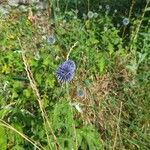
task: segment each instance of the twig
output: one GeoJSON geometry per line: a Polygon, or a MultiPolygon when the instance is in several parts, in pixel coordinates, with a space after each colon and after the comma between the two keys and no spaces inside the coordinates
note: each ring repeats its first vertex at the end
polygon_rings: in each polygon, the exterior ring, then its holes
{"type": "Polygon", "coordinates": [[[150,2],[150,1],[147,1],[147,2],[143,11],[143,12],[141,16],[141,20],[138,22],[137,27],[135,30],[135,34],[134,32],[133,37],[131,37],[132,39],[131,40],[132,42],[130,47],[130,51],[134,50],[133,49],[133,43],[134,45],[137,39],[138,35],[138,34],[140,30],[141,25],[143,21],[146,11],[146,9],[148,6],[150,2]]]}
{"type": "Polygon", "coordinates": [[[67,55],[66,60],[70,59],[69,58],[69,56],[74,47],[76,47],[78,43],[78,41],[75,43],[74,44],[70,49],[67,55]]]}
{"type": "MultiPolygon", "coordinates": [[[[74,119],[73,115],[73,111],[72,106],[70,106],[70,110],[72,115],[72,121],[73,119],[72,126],[74,131],[75,141],[75,150],[78,150],[78,145],[77,136],[76,129],[74,121],[73,117],[74,119]]],[[[67,101],[68,99],[68,105],[70,103],[69,99],[70,100],[69,88],[69,84],[67,82],[66,84],[66,90],[68,98],[67,101]]]]}
{"type": "Polygon", "coordinates": [[[115,150],[117,140],[117,136],[119,128],[120,121],[121,117],[122,107],[122,103],[121,101],[120,107],[118,120],[117,125],[115,136],[114,142],[112,150],[115,150]]]}

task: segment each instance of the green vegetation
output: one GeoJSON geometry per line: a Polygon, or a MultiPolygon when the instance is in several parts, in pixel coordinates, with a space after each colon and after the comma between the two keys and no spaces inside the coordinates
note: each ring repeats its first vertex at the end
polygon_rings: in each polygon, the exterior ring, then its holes
{"type": "Polygon", "coordinates": [[[116,7],[112,1],[106,1],[101,3],[97,0],[93,1],[83,1],[67,0],[62,3],[58,1],[51,3],[49,1],[49,7],[40,14],[42,15],[37,15],[34,6],[31,5],[29,11],[23,13],[16,9],[12,10],[10,15],[6,18],[0,17],[0,150],[31,150],[35,149],[44,150],[104,150],[102,149],[111,150],[150,150],[150,65],[150,15],[150,1],[133,1],[130,3],[123,0],[123,6],[119,2],[114,0],[116,7]],[[55,73],[58,65],[64,62],[68,58],[74,61],[76,65],[76,71],[73,79],[70,83],[60,84],[57,80],[55,73]]]}

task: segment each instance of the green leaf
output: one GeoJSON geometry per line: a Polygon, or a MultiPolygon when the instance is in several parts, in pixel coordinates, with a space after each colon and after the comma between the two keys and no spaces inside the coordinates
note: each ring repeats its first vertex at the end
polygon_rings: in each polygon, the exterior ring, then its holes
{"type": "Polygon", "coordinates": [[[28,99],[31,95],[31,93],[29,89],[25,89],[24,91],[23,89],[23,95],[25,95],[28,99]]]}
{"type": "Polygon", "coordinates": [[[150,11],[150,7],[148,7],[144,10],[146,11],[150,11]]]}
{"type": "Polygon", "coordinates": [[[104,71],[105,65],[105,59],[102,57],[100,60],[98,66],[100,74],[101,73],[104,71]]]}

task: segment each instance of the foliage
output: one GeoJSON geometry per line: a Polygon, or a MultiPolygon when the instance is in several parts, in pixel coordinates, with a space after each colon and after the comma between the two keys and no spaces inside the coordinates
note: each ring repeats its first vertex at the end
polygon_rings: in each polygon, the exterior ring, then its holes
{"type": "MultiPolygon", "coordinates": [[[[128,8],[129,16],[117,8],[119,12],[114,13],[114,7],[111,1],[105,1],[101,3],[103,9],[98,9],[99,5],[94,5],[97,0],[88,2],[83,1],[68,1],[52,3],[52,8],[53,16],[47,16],[47,10],[44,11],[42,19],[37,17],[35,20],[29,19],[35,16],[30,16],[27,13],[23,14],[17,10],[13,10],[9,17],[0,19],[0,48],[1,46],[0,64],[0,149],[4,150],[9,149],[15,149],[19,150],[26,149],[63,149],[69,150],[73,149],[84,150],[123,149],[149,149],[149,111],[150,87],[149,83],[150,73],[149,65],[150,59],[150,30],[149,17],[146,16],[149,11],[149,3],[143,5],[143,12],[139,6],[139,2],[126,5],[134,5],[137,9],[128,8]],[[55,76],[58,65],[63,63],[68,57],[75,62],[76,68],[74,79],[68,84],[60,84],[55,76]],[[129,24],[123,25],[122,21],[125,16],[129,18],[129,24]],[[89,18],[87,10],[97,14],[89,18]],[[104,4],[110,4],[110,10],[107,11],[104,4]],[[76,94],[79,89],[83,92],[81,97],[76,94]],[[135,11],[139,15],[129,15],[135,11]],[[86,19],[82,16],[84,12],[86,19]],[[59,7],[61,10],[54,10],[59,7]]],[[[116,1],[118,8],[120,4],[116,1]]]]}

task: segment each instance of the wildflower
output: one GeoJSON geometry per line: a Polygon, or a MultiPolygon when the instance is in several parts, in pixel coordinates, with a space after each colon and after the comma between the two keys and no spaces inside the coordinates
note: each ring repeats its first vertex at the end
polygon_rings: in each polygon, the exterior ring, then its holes
{"type": "Polygon", "coordinates": [[[116,10],[115,8],[114,13],[117,13],[117,9],[116,10]]]}
{"type": "Polygon", "coordinates": [[[106,10],[110,10],[110,6],[108,5],[105,6],[106,10]]]}
{"type": "Polygon", "coordinates": [[[117,27],[120,27],[120,24],[118,22],[117,27]]]}
{"type": "Polygon", "coordinates": [[[93,18],[94,14],[92,11],[89,11],[87,15],[89,19],[93,18]]]}
{"type": "Polygon", "coordinates": [[[56,41],[55,37],[51,35],[49,37],[48,35],[47,42],[50,44],[54,44],[56,41]]]}
{"type": "Polygon", "coordinates": [[[99,5],[99,9],[101,10],[102,9],[102,5],[99,5]]]}
{"type": "Polygon", "coordinates": [[[76,66],[74,62],[75,61],[70,60],[66,60],[65,62],[59,65],[56,71],[56,76],[57,80],[61,83],[66,82],[68,82],[72,80],[75,72],[76,66]]]}
{"type": "Polygon", "coordinates": [[[83,19],[86,20],[87,18],[86,14],[84,12],[83,14],[83,19]]]}
{"type": "Polygon", "coordinates": [[[98,13],[94,13],[94,17],[97,18],[98,17],[98,13]]]}
{"type": "Polygon", "coordinates": [[[128,18],[124,18],[122,22],[123,22],[123,26],[124,24],[125,26],[129,24],[129,19],[128,18]]]}
{"type": "Polygon", "coordinates": [[[84,95],[84,91],[82,89],[78,88],[77,91],[77,96],[79,97],[83,97],[84,95]]]}

